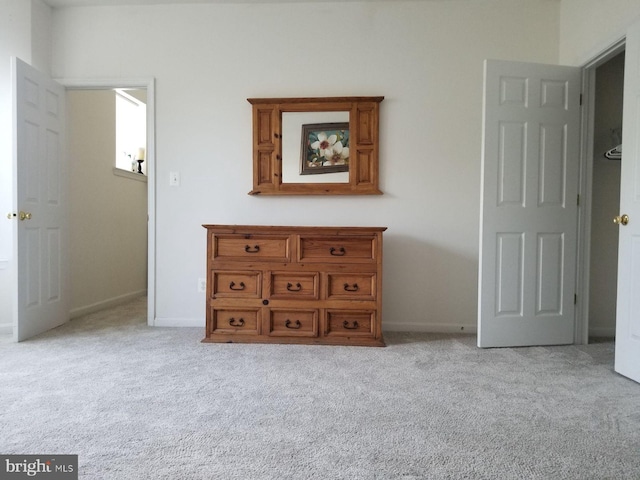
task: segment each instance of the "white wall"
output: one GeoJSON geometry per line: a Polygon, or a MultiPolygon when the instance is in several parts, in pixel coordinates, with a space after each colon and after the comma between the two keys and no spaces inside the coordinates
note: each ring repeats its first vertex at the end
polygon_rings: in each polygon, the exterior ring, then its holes
{"type": "Polygon", "coordinates": [[[42,72],[50,73],[51,69],[51,32],[52,24],[51,19],[52,13],[52,9],[40,0],[31,0],[31,26],[30,30],[31,34],[31,59],[30,64],[42,72]]]}
{"type": "Polygon", "coordinates": [[[0,221],[0,331],[11,330],[13,277],[12,263],[13,249],[13,222],[6,220],[5,215],[13,210],[12,167],[12,88],[10,62],[10,56],[16,56],[48,73],[50,57],[50,21],[51,9],[37,0],[28,1],[22,0],[0,0],[0,133],[0,221]],[[37,38],[32,37],[33,29],[38,32],[37,38]]]}
{"type": "MultiPolygon", "coordinates": [[[[3,220],[5,214],[13,210],[12,183],[12,139],[11,134],[12,116],[10,56],[30,57],[30,37],[23,32],[30,22],[30,6],[27,2],[15,0],[0,0],[0,34],[0,131],[2,135],[0,139],[0,205],[4,206],[1,212],[3,220]]],[[[12,304],[11,296],[12,272],[10,268],[12,254],[12,223],[5,220],[0,222],[0,331],[11,331],[11,320],[12,304]]]]}
{"type": "Polygon", "coordinates": [[[68,121],[70,189],[69,196],[70,209],[71,317],[77,316],[146,293],[147,253],[147,183],[113,174],[115,158],[115,126],[116,122],[115,95],[114,90],[67,90],[67,115],[68,121]]]}
{"type": "Polygon", "coordinates": [[[205,277],[205,223],[300,225],[387,225],[385,240],[383,324],[385,329],[473,330],[476,324],[482,74],[482,61],[487,57],[553,63],[558,59],[558,3],[553,0],[487,0],[468,2],[384,2],[183,5],[134,7],[81,7],[53,11],[53,72],[55,77],[156,77],[157,219],[156,314],[158,324],[204,325],[205,299],[197,290],[197,277],[205,277]],[[256,197],[247,195],[252,186],[251,111],[248,97],[327,96],[337,95],[382,95],[380,157],[382,197],[256,197]],[[169,171],[181,172],[181,187],[169,187],[169,171]]]}
{"type": "Polygon", "coordinates": [[[608,47],[624,37],[628,26],[635,22],[640,20],[640,2],[636,0],[560,0],[560,51],[559,60],[561,64],[580,66],[586,64],[608,47]]]}

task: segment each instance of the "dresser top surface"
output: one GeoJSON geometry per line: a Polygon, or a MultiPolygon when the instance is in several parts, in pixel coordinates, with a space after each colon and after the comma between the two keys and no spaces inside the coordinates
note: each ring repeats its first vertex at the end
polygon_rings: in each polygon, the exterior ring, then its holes
{"type": "Polygon", "coordinates": [[[283,226],[261,225],[229,225],[205,224],[201,225],[208,230],[213,230],[220,233],[243,233],[248,231],[266,233],[299,233],[303,232],[341,235],[348,234],[364,234],[374,232],[384,232],[388,227],[367,227],[345,226],[283,226]]]}

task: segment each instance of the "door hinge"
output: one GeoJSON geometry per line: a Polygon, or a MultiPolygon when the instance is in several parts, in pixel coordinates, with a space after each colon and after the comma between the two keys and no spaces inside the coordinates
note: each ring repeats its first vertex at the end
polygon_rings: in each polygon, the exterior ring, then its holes
{"type": "Polygon", "coordinates": [[[582,106],[583,104],[583,94],[581,93],[579,97],[579,105],[582,106]]]}
{"type": "Polygon", "coordinates": [[[577,204],[579,207],[580,203],[580,196],[578,193],[577,198],[577,204]]]}
{"type": "Polygon", "coordinates": [[[578,304],[577,303],[577,294],[574,294],[574,305],[578,304]]]}

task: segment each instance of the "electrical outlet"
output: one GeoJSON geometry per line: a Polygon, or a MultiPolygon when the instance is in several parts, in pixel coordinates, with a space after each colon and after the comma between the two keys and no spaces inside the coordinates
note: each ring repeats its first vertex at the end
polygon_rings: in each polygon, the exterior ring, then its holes
{"type": "Polygon", "coordinates": [[[206,292],[206,279],[204,278],[199,278],[198,281],[198,292],[206,292]]]}

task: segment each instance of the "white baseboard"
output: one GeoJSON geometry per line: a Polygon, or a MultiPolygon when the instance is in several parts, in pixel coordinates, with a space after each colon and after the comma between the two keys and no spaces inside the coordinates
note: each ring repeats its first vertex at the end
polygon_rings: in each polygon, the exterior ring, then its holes
{"type": "Polygon", "coordinates": [[[69,314],[71,319],[72,319],[108,308],[116,306],[130,301],[147,294],[147,289],[141,290],[103,300],[90,305],[75,308],[71,310],[69,314]]]}
{"type": "MultiPolygon", "coordinates": [[[[389,331],[392,332],[411,332],[434,333],[460,333],[473,334],[477,333],[476,325],[429,324],[415,323],[383,323],[383,332],[389,331]]],[[[154,320],[153,326],[162,327],[196,327],[205,328],[205,318],[159,317],[154,320]]]]}
{"type": "Polygon", "coordinates": [[[166,317],[156,317],[154,321],[153,326],[158,327],[194,327],[205,328],[205,318],[188,318],[166,317]]]}
{"type": "Polygon", "coordinates": [[[432,333],[452,333],[473,334],[477,333],[477,324],[435,324],[413,323],[406,322],[400,323],[383,322],[382,328],[384,332],[409,332],[432,333]]]}
{"type": "MultiPolygon", "coordinates": [[[[477,334],[477,324],[436,324],[408,323],[383,323],[383,332],[406,332],[429,333],[449,333],[472,334],[477,334]]],[[[200,318],[159,317],[155,319],[153,326],[162,327],[194,327],[205,328],[205,320],[200,318]]],[[[596,328],[589,330],[590,336],[601,337],[615,337],[615,328],[596,328]]]]}
{"type": "Polygon", "coordinates": [[[615,326],[613,327],[589,327],[589,337],[615,337],[616,330],[615,326]]]}

